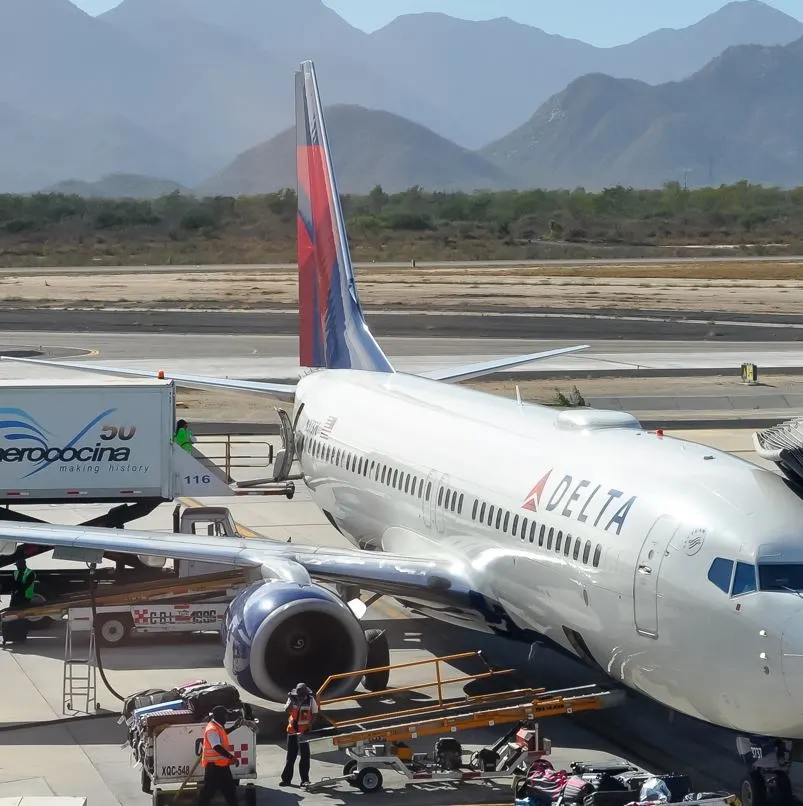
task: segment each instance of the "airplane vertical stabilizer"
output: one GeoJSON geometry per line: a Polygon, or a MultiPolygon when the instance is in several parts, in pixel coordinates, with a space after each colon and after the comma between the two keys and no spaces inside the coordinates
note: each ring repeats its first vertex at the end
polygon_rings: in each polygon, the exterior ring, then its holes
{"type": "Polygon", "coordinates": [[[314,66],[311,61],[305,61],[296,74],[296,107],[298,219],[299,307],[300,363],[302,367],[340,369],[348,368],[393,373],[393,368],[368,329],[359,302],[341,206],[334,173],[314,66]]]}

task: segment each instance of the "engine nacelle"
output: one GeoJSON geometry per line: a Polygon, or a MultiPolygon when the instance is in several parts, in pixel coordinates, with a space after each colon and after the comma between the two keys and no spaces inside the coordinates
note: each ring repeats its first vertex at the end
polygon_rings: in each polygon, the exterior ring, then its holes
{"type": "MultiPolygon", "coordinates": [[[[277,581],[256,583],[241,591],[229,606],[220,632],[225,646],[224,665],[232,680],[251,694],[275,702],[284,702],[288,691],[301,681],[315,690],[332,674],[356,671],[366,667],[367,645],[362,626],[345,603],[333,593],[319,585],[303,585],[277,581]]],[[[360,682],[359,676],[339,681],[327,690],[327,696],[342,696],[351,693],[360,682]]]]}

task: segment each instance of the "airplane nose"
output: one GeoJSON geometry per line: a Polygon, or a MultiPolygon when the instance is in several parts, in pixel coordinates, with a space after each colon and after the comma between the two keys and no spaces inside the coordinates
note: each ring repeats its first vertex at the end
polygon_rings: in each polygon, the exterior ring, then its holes
{"type": "Polygon", "coordinates": [[[798,713],[803,713],[803,609],[787,620],[784,625],[782,640],[782,667],[785,684],[791,698],[798,713]]]}

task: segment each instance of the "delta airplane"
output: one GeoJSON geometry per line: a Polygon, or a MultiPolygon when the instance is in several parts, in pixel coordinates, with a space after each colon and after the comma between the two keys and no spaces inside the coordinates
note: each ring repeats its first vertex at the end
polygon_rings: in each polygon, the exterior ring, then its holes
{"type": "MultiPolygon", "coordinates": [[[[300,362],[307,371],[294,386],[172,374],[181,386],[239,389],[294,403],[292,437],[306,487],[333,526],[353,543],[354,548],[334,549],[278,543],[268,540],[176,535],[95,528],[1,523],[0,538],[8,542],[120,551],[254,567],[261,577],[232,600],[222,631],[227,672],[245,691],[278,702],[300,678],[315,686],[330,674],[364,669],[370,653],[357,606],[321,583],[392,596],[415,611],[472,629],[555,648],[602,670],[610,678],[682,713],[744,735],[751,771],[741,786],[744,805],[758,804],[772,793],[790,799],[789,760],[803,738],[803,501],[782,477],[716,449],[646,431],[627,413],[587,409],[561,411],[474,391],[453,382],[578,349],[573,347],[417,375],[396,372],[365,325],[357,293],[314,68],[305,61],[296,75],[300,362]]],[[[24,359],[33,363],[128,375],[156,374],[82,364],[24,359]]],[[[338,693],[349,693],[357,683],[345,681],[338,693]]]]}

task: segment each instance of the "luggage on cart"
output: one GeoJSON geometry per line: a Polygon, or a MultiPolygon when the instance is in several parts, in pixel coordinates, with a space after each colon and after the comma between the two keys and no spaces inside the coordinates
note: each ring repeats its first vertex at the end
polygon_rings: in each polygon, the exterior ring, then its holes
{"type": "Polygon", "coordinates": [[[585,798],[594,792],[595,787],[592,783],[577,775],[573,775],[567,780],[562,793],[562,802],[565,804],[584,804],[585,798]]]}
{"type": "Polygon", "coordinates": [[[225,683],[218,683],[204,686],[189,693],[185,698],[187,707],[200,719],[206,718],[217,705],[229,709],[238,709],[242,707],[239,691],[235,686],[225,683]]]}
{"type": "Polygon", "coordinates": [[[181,697],[176,689],[167,690],[161,689],[146,689],[128,697],[124,702],[122,713],[126,720],[132,717],[136,710],[148,706],[173,701],[181,697]]]}
{"type": "Polygon", "coordinates": [[[187,724],[191,724],[197,721],[195,716],[191,710],[187,709],[180,709],[176,710],[167,710],[151,712],[144,715],[140,718],[140,723],[142,731],[151,731],[160,726],[164,725],[187,724]]]}
{"type": "Polygon", "coordinates": [[[210,685],[208,681],[204,679],[200,679],[198,680],[185,682],[175,688],[177,689],[178,696],[184,699],[192,693],[196,691],[209,686],[210,685]]]}

